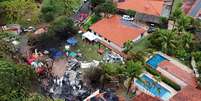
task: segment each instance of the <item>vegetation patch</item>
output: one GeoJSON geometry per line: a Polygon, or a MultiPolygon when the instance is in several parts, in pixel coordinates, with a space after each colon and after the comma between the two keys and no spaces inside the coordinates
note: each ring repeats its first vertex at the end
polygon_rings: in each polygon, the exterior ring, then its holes
{"type": "Polygon", "coordinates": [[[173,1],[172,11],[172,15],[177,8],[177,5],[178,7],[181,3],[182,5],[183,0],[173,0],[174,2],[173,1]]]}
{"type": "Polygon", "coordinates": [[[90,16],[87,20],[83,26],[84,30],[88,30],[90,26],[96,22],[101,19],[101,16],[95,14],[91,16],[90,16]]]}
{"type": "Polygon", "coordinates": [[[82,54],[83,59],[87,61],[97,60],[101,60],[102,58],[102,56],[98,53],[99,45],[98,44],[94,44],[83,41],[80,36],[77,36],[78,42],[79,43],[75,46],[75,50],[81,52],[82,54]]]}

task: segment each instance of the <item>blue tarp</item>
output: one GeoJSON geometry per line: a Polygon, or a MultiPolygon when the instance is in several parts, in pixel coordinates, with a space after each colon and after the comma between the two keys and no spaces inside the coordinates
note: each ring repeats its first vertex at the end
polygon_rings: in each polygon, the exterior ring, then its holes
{"type": "Polygon", "coordinates": [[[57,59],[63,56],[65,54],[63,52],[58,50],[54,48],[53,48],[49,49],[49,50],[51,54],[51,56],[53,59],[57,59]]]}
{"type": "Polygon", "coordinates": [[[75,37],[70,37],[72,38],[67,39],[66,43],[67,41],[67,45],[68,44],[73,46],[77,44],[78,41],[77,40],[75,37]]]}

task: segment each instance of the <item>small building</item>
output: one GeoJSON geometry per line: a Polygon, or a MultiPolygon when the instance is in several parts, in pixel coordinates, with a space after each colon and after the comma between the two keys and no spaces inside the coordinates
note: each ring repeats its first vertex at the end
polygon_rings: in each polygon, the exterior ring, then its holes
{"type": "Polygon", "coordinates": [[[142,93],[138,95],[133,98],[132,101],[163,101],[159,99],[160,98],[153,97],[147,94],[143,93],[142,93]]]}
{"type": "Polygon", "coordinates": [[[137,41],[144,36],[144,34],[145,30],[140,27],[136,24],[128,21],[122,20],[121,16],[115,15],[109,18],[104,18],[91,26],[90,29],[92,33],[96,36],[97,36],[96,40],[110,49],[120,52],[122,52],[124,49],[124,44],[129,41],[137,42],[135,41],[137,41]]]}
{"type": "Polygon", "coordinates": [[[187,86],[180,91],[174,96],[169,100],[171,101],[200,101],[201,99],[201,90],[195,88],[190,86],[187,86]]]}
{"type": "Polygon", "coordinates": [[[160,23],[160,17],[166,17],[168,18],[170,16],[171,8],[173,1],[174,0],[139,0],[141,1],[137,0],[116,0],[117,2],[117,8],[120,10],[131,10],[136,11],[135,19],[138,20],[146,22],[159,23],[160,23]]]}

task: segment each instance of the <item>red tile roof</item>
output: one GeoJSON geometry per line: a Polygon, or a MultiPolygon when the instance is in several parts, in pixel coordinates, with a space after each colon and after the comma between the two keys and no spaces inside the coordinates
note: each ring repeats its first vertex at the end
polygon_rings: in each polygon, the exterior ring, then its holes
{"type": "Polygon", "coordinates": [[[117,45],[121,47],[123,47],[123,44],[128,41],[131,40],[135,39],[136,38],[142,34],[145,30],[137,27],[128,26],[122,23],[121,21],[121,17],[116,15],[114,16],[113,16],[109,18],[105,18],[92,25],[90,28],[92,30],[103,37],[117,45]]]}
{"type": "Polygon", "coordinates": [[[136,96],[131,100],[134,101],[161,101],[159,98],[153,97],[144,93],[141,94],[136,96]]]}
{"type": "Polygon", "coordinates": [[[161,62],[159,65],[159,67],[165,70],[175,76],[179,79],[192,86],[194,87],[198,86],[196,84],[196,80],[194,76],[192,75],[194,74],[191,74],[181,69],[172,63],[166,60],[166,61],[161,62]]]}
{"type": "Polygon", "coordinates": [[[124,9],[129,10],[127,9],[133,10],[137,12],[147,14],[149,15],[160,16],[163,8],[164,0],[126,0],[122,2],[119,2],[117,5],[117,7],[120,9],[124,9]]]}
{"type": "Polygon", "coordinates": [[[169,100],[171,101],[201,101],[201,90],[194,88],[190,86],[188,86],[184,88],[180,91],[174,96],[169,100]]]}

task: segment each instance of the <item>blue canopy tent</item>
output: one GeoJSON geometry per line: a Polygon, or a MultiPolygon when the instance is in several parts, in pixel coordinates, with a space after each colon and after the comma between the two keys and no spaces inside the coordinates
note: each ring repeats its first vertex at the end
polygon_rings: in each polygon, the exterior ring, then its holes
{"type": "Polygon", "coordinates": [[[53,48],[49,49],[49,50],[51,54],[51,58],[56,59],[57,59],[63,56],[65,54],[63,52],[58,50],[54,48],[53,48]]]}
{"type": "Polygon", "coordinates": [[[70,37],[72,38],[67,39],[66,43],[67,41],[67,45],[68,44],[72,46],[76,45],[78,41],[77,40],[75,37],[70,37]]]}

